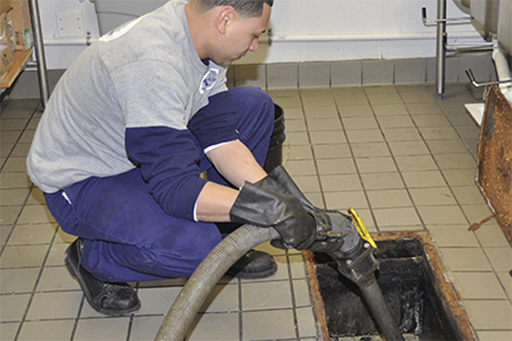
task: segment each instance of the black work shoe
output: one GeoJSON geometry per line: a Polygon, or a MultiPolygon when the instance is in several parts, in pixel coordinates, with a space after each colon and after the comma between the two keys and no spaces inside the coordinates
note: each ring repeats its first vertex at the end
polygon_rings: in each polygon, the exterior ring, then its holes
{"type": "Polygon", "coordinates": [[[228,275],[244,279],[258,279],[270,277],[276,273],[277,269],[277,264],[271,255],[261,251],[251,250],[238,260],[227,272],[228,275]]]}
{"type": "Polygon", "coordinates": [[[125,283],[111,283],[98,280],[81,265],[81,257],[82,253],[83,239],[79,238],[67,248],[65,255],[65,263],[72,276],[76,277],[89,303],[93,309],[101,313],[114,316],[122,316],[133,312],[139,309],[141,305],[137,294],[133,288],[125,283]]]}

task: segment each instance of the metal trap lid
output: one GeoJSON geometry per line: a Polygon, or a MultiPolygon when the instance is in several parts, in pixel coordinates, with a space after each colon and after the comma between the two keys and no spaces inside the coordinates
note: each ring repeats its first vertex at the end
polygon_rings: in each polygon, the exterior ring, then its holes
{"type": "Polygon", "coordinates": [[[477,159],[477,172],[476,181],[482,193],[485,197],[508,241],[512,247],[512,131],[512,106],[501,92],[497,86],[491,86],[487,91],[484,115],[480,131],[477,159]]]}

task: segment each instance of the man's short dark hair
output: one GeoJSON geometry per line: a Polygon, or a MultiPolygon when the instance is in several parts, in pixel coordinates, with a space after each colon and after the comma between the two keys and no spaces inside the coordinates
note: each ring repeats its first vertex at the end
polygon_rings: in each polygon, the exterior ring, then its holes
{"type": "Polygon", "coordinates": [[[241,15],[248,17],[261,17],[263,10],[263,6],[265,3],[272,7],[274,0],[200,0],[202,5],[205,10],[209,10],[215,7],[222,6],[229,6],[234,7],[235,11],[241,15]]]}

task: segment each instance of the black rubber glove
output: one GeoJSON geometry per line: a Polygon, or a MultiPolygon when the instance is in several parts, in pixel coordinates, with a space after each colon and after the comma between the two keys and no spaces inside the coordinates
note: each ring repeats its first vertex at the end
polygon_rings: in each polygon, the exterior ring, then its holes
{"type": "Polygon", "coordinates": [[[232,222],[249,223],[264,227],[274,227],[278,232],[282,239],[282,245],[286,248],[295,248],[299,250],[308,248],[316,239],[316,222],[312,215],[306,211],[299,200],[289,194],[276,192],[268,187],[268,176],[255,184],[248,183],[244,183],[236,200],[230,211],[230,217],[232,222]]]}
{"type": "MultiPolygon", "coordinates": [[[[350,217],[338,211],[321,209],[314,206],[304,195],[287,172],[282,166],[278,166],[264,179],[266,187],[278,192],[290,194],[299,200],[302,205],[308,212],[314,216],[316,224],[316,241],[308,248],[310,251],[325,252],[337,251],[343,244],[343,238],[351,229],[352,222],[350,217]]],[[[272,245],[282,248],[278,240],[273,240],[272,245]]]]}

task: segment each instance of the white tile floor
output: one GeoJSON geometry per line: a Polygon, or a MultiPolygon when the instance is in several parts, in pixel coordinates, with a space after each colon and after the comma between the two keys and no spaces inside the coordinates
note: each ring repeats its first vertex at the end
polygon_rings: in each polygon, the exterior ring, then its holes
{"type": "MultiPolygon", "coordinates": [[[[433,86],[397,86],[271,90],[270,95],[285,109],[287,140],[284,146],[285,166],[312,202],[318,206],[344,210],[355,206],[370,231],[430,230],[444,263],[480,340],[512,340],[512,251],[495,220],[489,221],[475,232],[467,232],[469,225],[490,215],[490,211],[474,183],[478,128],[464,109],[463,103],[479,100],[472,90],[460,85],[448,85],[444,100],[437,100],[433,86]]],[[[34,100],[7,100],[1,113],[0,234],[0,340],[152,340],[166,313],[184,281],[180,279],[154,283],[135,283],[144,306],[131,317],[105,317],[93,311],[84,299],[77,283],[68,273],[63,262],[64,249],[75,238],[62,232],[46,208],[42,194],[27,178],[24,165],[31,139],[41,113],[39,102],[34,100]]],[[[250,281],[224,278],[201,312],[189,340],[317,340],[316,331],[302,255],[296,252],[284,252],[262,244],[263,249],[273,252],[279,265],[279,272],[268,280],[250,281]]]]}

